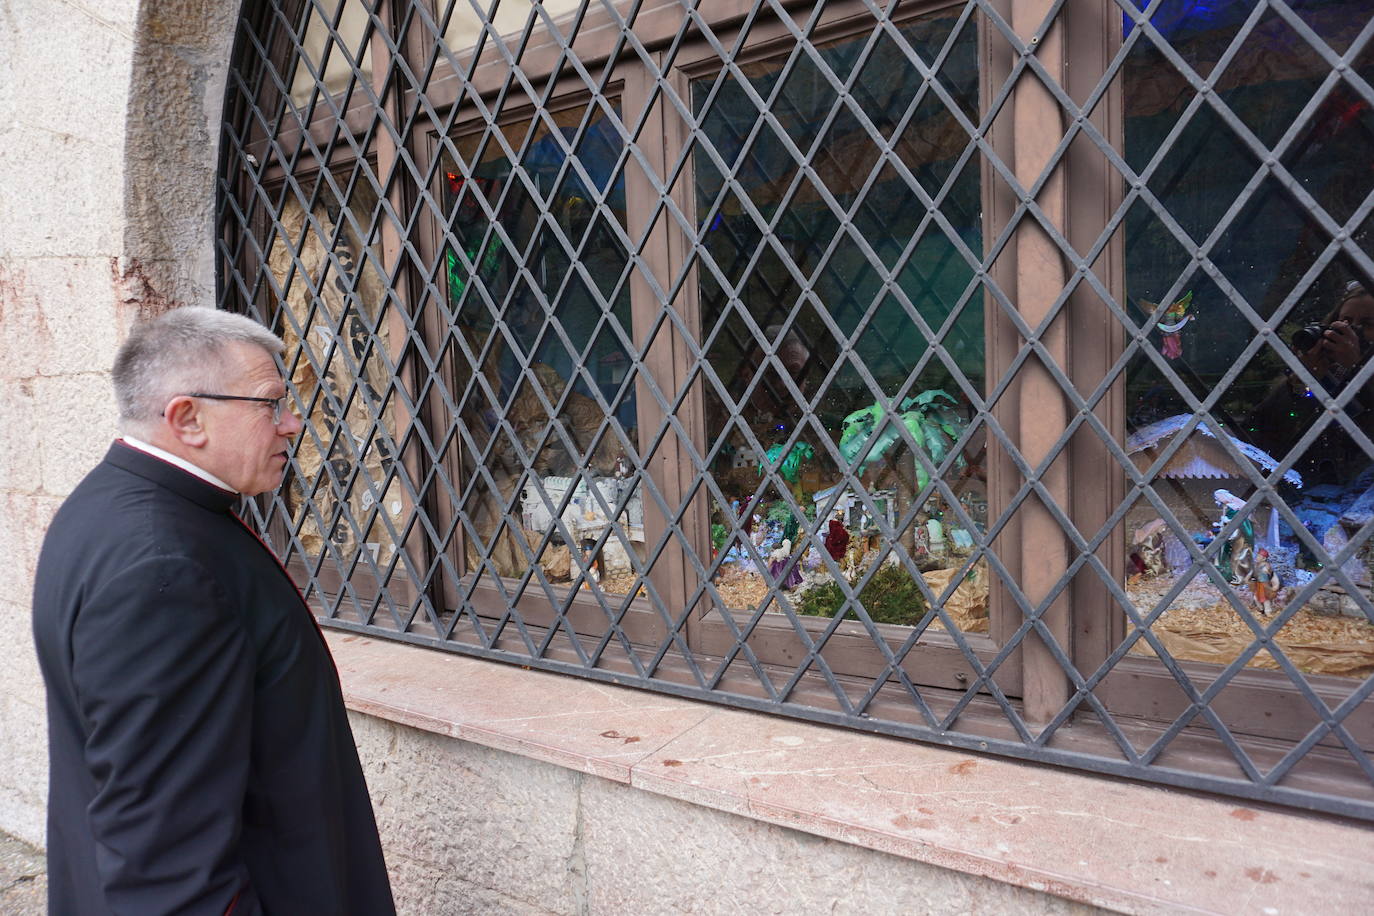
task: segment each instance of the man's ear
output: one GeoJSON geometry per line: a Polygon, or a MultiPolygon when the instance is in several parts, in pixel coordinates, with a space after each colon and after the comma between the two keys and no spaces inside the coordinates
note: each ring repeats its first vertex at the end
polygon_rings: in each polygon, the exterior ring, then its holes
{"type": "Polygon", "coordinates": [[[195,448],[203,447],[208,439],[200,404],[197,399],[185,396],[176,396],[169,401],[163,415],[164,424],[170,434],[178,441],[187,446],[195,448]]]}

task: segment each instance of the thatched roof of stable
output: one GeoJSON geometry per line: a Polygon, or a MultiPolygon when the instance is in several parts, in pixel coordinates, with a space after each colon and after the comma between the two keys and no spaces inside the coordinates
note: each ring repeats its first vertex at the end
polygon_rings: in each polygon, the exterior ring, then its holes
{"type": "MultiPolygon", "coordinates": [[[[1213,431],[1200,422],[1189,435],[1187,440],[1165,464],[1158,476],[1176,479],[1211,479],[1246,478],[1245,473],[1225,450],[1213,431]]],[[[1126,451],[1142,473],[1151,466],[1177,433],[1192,419],[1192,414],[1181,414],[1153,423],[1134,432],[1127,438],[1126,451]]],[[[1272,472],[1279,463],[1265,451],[1229,435],[1227,439],[1243,455],[1265,473],[1272,472]]],[[[1295,471],[1289,470],[1283,474],[1283,480],[1300,488],[1302,484],[1301,476],[1295,471]]]]}

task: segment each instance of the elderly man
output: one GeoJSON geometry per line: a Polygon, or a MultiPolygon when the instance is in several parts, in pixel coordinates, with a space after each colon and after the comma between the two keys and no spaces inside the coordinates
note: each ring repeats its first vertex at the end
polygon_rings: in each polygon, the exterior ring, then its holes
{"type": "Polygon", "coordinates": [[[50,910],[54,915],[187,913],[386,914],[394,909],[373,815],[329,652],[305,603],[282,567],[231,510],[238,499],[279,487],[300,420],[285,407],[285,387],[275,361],[283,342],[247,317],[188,307],[136,327],[115,357],[114,380],[124,436],[66,500],[47,534],[36,574],[33,629],[48,698],[50,761],[48,853],[50,910]]]}

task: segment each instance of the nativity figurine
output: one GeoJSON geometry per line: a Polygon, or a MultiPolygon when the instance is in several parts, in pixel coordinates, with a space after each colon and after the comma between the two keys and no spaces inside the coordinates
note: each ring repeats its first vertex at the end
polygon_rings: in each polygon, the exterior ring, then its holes
{"type": "Polygon", "coordinates": [[[1135,572],[1140,575],[1150,577],[1163,575],[1166,570],[1165,556],[1165,536],[1167,527],[1163,520],[1156,518],[1136,530],[1133,536],[1134,549],[1130,558],[1135,572]]]}
{"type": "Polygon", "coordinates": [[[1282,583],[1269,558],[1269,550],[1261,548],[1257,553],[1250,582],[1250,586],[1257,606],[1261,614],[1266,617],[1272,615],[1273,603],[1282,587],[1282,583]]]}
{"type": "MultiPolygon", "coordinates": [[[[1231,584],[1241,584],[1244,580],[1237,577],[1233,561],[1240,552],[1252,553],[1254,545],[1254,528],[1252,520],[1248,517],[1242,521],[1240,526],[1231,532],[1217,557],[1216,566],[1231,584]]],[[[1213,494],[1215,502],[1222,510],[1220,518],[1212,524],[1218,534],[1229,524],[1238,512],[1244,508],[1245,502],[1226,489],[1217,489],[1213,494]]]]}
{"type": "Polygon", "coordinates": [[[794,564],[787,570],[786,577],[782,579],[782,574],[792,555],[792,543],[790,539],[784,538],[779,546],[769,553],[769,572],[782,588],[794,588],[802,583],[803,579],[799,564],[794,564]]]}
{"type": "Polygon", "coordinates": [[[841,513],[837,512],[828,522],[828,529],[824,539],[824,545],[827,551],[836,562],[842,561],[850,540],[849,533],[840,517],[841,513]]]}

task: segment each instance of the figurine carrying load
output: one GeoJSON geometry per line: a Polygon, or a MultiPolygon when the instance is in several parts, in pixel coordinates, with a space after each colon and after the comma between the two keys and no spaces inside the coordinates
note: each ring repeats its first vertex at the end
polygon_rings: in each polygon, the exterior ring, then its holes
{"type": "Polygon", "coordinates": [[[1269,617],[1273,610],[1272,605],[1282,587],[1281,580],[1270,562],[1268,549],[1261,548],[1256,555],[1250,586],[1258,609],[1263,616],[1269,617]]]}

